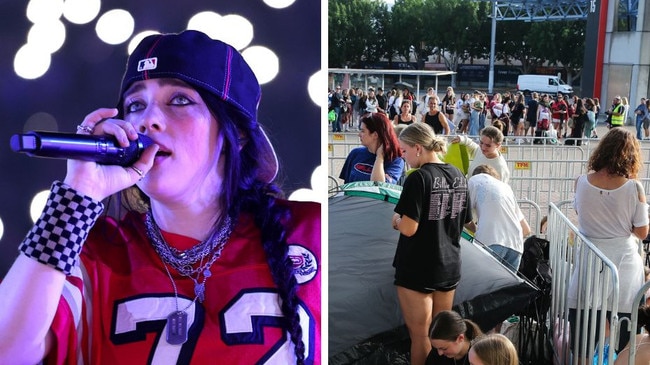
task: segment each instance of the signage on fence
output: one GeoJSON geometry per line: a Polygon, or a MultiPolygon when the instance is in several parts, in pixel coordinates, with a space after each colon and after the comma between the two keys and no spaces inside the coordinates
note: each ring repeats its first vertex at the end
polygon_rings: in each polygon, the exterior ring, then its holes
{"type": "Polygon", "coordinates": [[[514,164],[514,169],[517,170],[531,170],[531,165],[530,161],[515,161],[514,164]]]}

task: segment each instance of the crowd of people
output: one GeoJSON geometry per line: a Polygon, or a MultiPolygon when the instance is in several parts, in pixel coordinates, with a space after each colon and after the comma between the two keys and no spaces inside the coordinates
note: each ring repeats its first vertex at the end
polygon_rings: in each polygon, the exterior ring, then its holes
{"type": "MultiPolygon", "coordinates": [[[[378,112],[384,113],[394,125],[407,125],[416,121],[422,121],[423,117],[429,113],[433,115],[438,113],[430,110],[429,99],[435,97],[437,101],[435,105],[437,110],[443,111],[443,115],[448,114],[445,110],[447,99],[443,99],[442,103],[433,88],[429,88],[426,94],[418,101],[415,96],[408,87],[400,88],[394,88],[387,92],[381,87],[370,87],[366,90],[359,88],[342,89],[340,85],[328,91],[328,106],[330,111],[334,111],[336,118],[332,121],[331,132],[359,131],[361,127],[361,118],[364,114],[378,112]]],[[[442,117],[437,122],[443,125],[447,123],[442,117]]],[[[442,128],[449,128],[448,125],[442,128]]]]}
{"type": "Polygon", "coordinates": [[[608,108],[601,108],[599,98],[533,93],[525,95],[521,92],[511,92],[495,93],[490,96],[478,90],[468,93],[455,94],[453,87],[448,87],[443,97],[439,97],[436,91],[431,87],[419,101],[409,88],[398,89],[394,88],[386,93],[380,88],[369,87],[366,91],[361,88],[342,89],[339,85],[328,93],[328,106],[337,115],[331,126],[331,132],[360,131],[360,118],[367,112],[381,112],[387,114],[393,125],[400,130],[404,126],[417,121],[428,122],[437,134],[452,134],[478,136],[485,127],[491,125],[500,128],[505,138],[510,138],[517,143],[562,143],[570,145],[579,145],[592,138],[597,138],[596,127],[599,117],[605,122],[608,128],[626,125],[628,118],[634,119],[637,131],[636,136],[639,140],[650,139],[650,99],[642,98],[636,109],[631,110],[627,97],[615,96],[608,108]]]}
{"type": "MultiPolygon", "coordinates": [[[[596,137],[596,120],[600,110],[599,99],[532,93],[528,99],[521,93],[496,94],[491,98],[480,92],[455,96],[452,88],[448,88],[442,101],[433,91],[423,102],[426,108],[418,109],[401,91],[389,92],[385,107],[372,112],[360,110],[361,137],[367,158],[374,154],[374,160],[366,162],[367,180],[390,182],[400,180],[393,174],[386,173],[388,166],[402,160],[411,171],[403,180],[403,189],[391,223],[400,234],[394,260],[396,291],[411,341],[411,364],[460,363],[467,360],[477,364],[495,363],[486,357],[489,351],[473,345],[474,337],[482,337],[467,321],[451,310],[455,289],[459,281],[459,234],[466,227],[508,267],[516,271],[521,260],[524,239],[532,233],[508,184],[509,172],[506,162],[498,150],[506,137],[531,143],[541,136],[554,138],[567,144],[581,145],[587,137],[596,137]],[[466,145],[471,159],[468,171],[464,173],[444,160],[448,142],[466,145]],[[393,148],[396,140],[399,146],[390,163],[379,142],[364,143],[368,119],[381,120],[382,131],[372,130],[373,138],[393,148]],[[391,119],[386,109],[391,101],[399,104],[391,119]],[[443,194],[454,199],[437,199],[435,194],[443,194]],[[451,333],[453,320],[461,330],[451,333]],[[440,336],[439,324],[449,322],[440,336]],[[453,129],[457,135],[448,138],[453,129]]],[[[642,99],[636,110],[636,135],[624,128],[629,110],[626,98],[616,96],[604,114],[609,128],[590,157],[586,173],[576,180],[574,207],[577,213],[579,230],[615,262],[622,282],[626,284],[619,297],[619,316],[628,318],[635,307],[631,300],[643,284],[643,263],[638,251],[638,240],[648,237],[648,209],[643,188],[637,179],[642,163],[639,141],[647,138],[650,121],[650,100],[642,99]]],[[[576,321],[577,267],[568,290],[571,328],[582,328],[583,322],[576,321]]],[[[509,342],[493,336],[484,344],[507,355],[513,346],[509,342]]],[[[616,352],[621,352],[629,340],[630,332],[621,331],[616,352]]],[[[346,167],[355,165],[349,155],[346,167]]],[[[647,338],[641,337],[638,343],[645,344],[647,338]]],[[[344,167],[341,178],[348,175],[344,167]]],[[[571,341],[571,350],[578,350],[571,341]]]]}

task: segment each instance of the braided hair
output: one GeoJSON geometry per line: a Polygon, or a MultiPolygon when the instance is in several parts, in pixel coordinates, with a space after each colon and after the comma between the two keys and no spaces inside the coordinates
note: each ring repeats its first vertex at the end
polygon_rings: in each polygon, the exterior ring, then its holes
{"type": "Polygon", "coordinates": [[[298,286],[292,262],[288,256],[287,231],[286,223],[290,221],[290,213],[287,207],[277,204],[277,199],[283,196],[280,190],[274,183],[260,181],[257,178],[259,147],[261,141],[255,140],[261,136],[250,132],[260,127],[257,122],[246,118],[235,112],[227,112],[231,108],[223,103],[215,107],[216,103],[221,103],[211,94],[201,94],[219,122],[225,141],[224,151],[226,164],[225,169],[230,174],[222,191],[222,204],[229,209],[228,214],[235,218],[240,212],[252,213],[256,224],[261,230],[261,241],[274,282],[277,286],[283,317],[284,328],[288,331],[291,339],[295,346],[296,364],[300,365],[304,364],[306,348],[303,341],[298,310],[299,303],[296,293],[298,286]]]}

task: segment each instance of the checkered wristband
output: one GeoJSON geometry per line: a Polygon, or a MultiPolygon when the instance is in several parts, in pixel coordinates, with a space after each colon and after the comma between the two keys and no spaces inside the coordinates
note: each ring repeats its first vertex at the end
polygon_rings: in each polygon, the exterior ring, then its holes
{"type": "Polygon", "coordinates": [[[63,272],[68,276],[76,264],[78,256],[87,237],[89,231],[96,221],[104,208],[103,204],[79,193],[63,183],[57,181],[52,184],[51,192],[44,209],[40,217],[20,245],[19,250],[29,257],[63,272]]]}

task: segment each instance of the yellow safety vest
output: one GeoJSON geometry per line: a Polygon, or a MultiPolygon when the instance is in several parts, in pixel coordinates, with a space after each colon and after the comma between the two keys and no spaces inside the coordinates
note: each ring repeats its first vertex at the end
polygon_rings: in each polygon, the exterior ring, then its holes
{"type": "Polygon", "coordinates": [[[620,126],[624,124],[623,105],[619,103],[612,111],[611,125],[615,125],[620,126]],[[620,114],[622,115],[616,116],[618,115],[614,115],[614,113],[620,114]]]}

